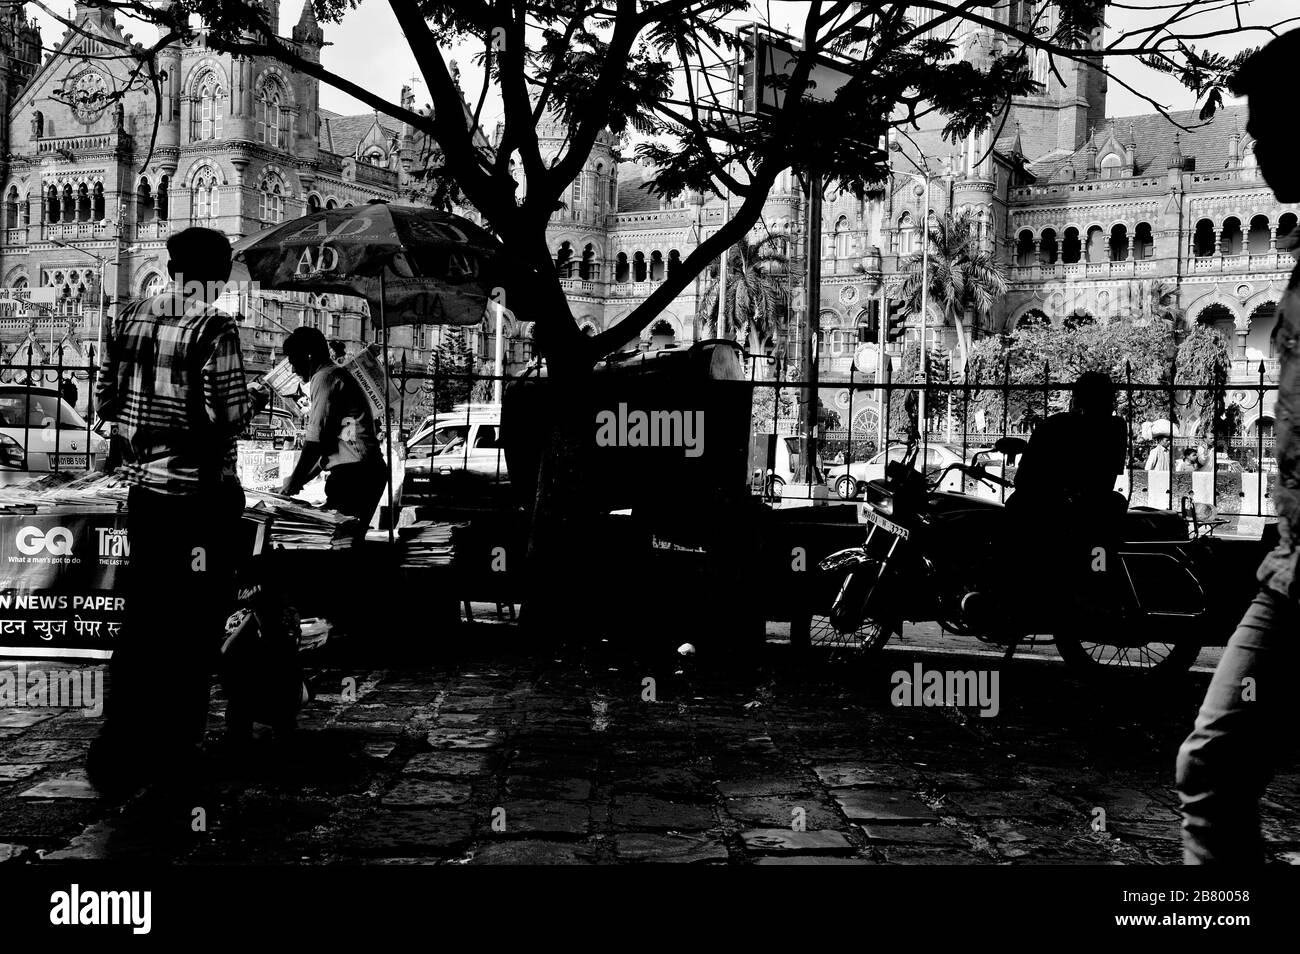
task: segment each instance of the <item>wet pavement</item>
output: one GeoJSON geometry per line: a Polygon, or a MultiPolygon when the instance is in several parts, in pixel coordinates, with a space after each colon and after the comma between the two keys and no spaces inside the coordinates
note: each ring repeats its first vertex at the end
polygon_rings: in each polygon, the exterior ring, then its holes
{"type": "MultiPolygon", "coordinates": [[[[1107,688],[1076,679],[1050,657],[1011,661],[973,654],[976,644],[949,639],[942,654],[914,641],[889,648],[873,666],[817,655],[810,661],[775,643],[748,660],[698,658],[679,675],[672,652],[643,657],[609,645],[527,653],[512,626],[479,627],[456,656],[401,669],[334,669],[316,674],[317,695],[286,739],[261,738],[245,759],[212,759],[192,788],[176,780],[145,790],[121,806],[107,806],[84,779],[84,756],[101,721],[69,710],[0,709],[0,863],[114,858],[186,863],[377,863],[1036,864],[1178,864],[1180,849],[1172,765],[1208,677],[1201,673],[1170,692],[1123,678],[1107,688]],[[994,696],[962,706],[930,705],[904,681],[957,671],[982,672],[994,696]]],[[[1300,861],[1300,774],[1292,761],[1264,802],[1264,833],[1274,861],[1300,861]]],[[[223,701],[214,692],[210,736],[220,738],[223,701]]]]}

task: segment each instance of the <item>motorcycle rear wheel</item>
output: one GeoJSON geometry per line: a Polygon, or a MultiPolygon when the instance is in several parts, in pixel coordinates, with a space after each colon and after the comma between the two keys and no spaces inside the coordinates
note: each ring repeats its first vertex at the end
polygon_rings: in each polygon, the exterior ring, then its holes
{"type": "Polygon", "coordinates": [[[857,654],[876,654],[888,641],[892,635],[892,628],[878,620],[864,619],[855,630],[845,633],[838,631],[828,616],[813,615],[810,624],[810,645],[817,648],[852,651],[857,654]]]}
{"type": "Polygon", "coordinates": [[[1134,673],[1150,679],[1175,678],[1187,672],[1199,657],[1201,647],[1193,642],[1173,642],[1155,641],[1139,646],[1120,646],[1083,639],[1078,632],[1062,631],[1055,634],[1055,642],[1058,652],[1067,665],[1081,674],[1091,677],[1105,677],[1121,673],[1134,673]]]}

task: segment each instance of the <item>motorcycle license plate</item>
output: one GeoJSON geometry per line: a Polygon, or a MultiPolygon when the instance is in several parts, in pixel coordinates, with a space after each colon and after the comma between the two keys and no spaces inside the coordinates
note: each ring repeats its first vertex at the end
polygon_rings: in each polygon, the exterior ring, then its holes
{"type": "Polygon", "coordinates": [[[865,520],[878,526],[883,529],[892,533],[902,540],[907,540],[911,534],[909,530],[878,514],[868,506],[863,505],[862,510],[862,515],[865,520]]]}

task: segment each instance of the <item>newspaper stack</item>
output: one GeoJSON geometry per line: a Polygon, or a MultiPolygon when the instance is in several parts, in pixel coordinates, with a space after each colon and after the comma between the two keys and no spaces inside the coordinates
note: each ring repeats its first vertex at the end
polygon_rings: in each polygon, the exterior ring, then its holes
{"type": "Polygon", "coordinates": [[[452,534],[457,525],[428,521],[421,521],[407,527],[398,528],[398,533],[402,546],[402,558],[401,567],[406,568],[417,568],[450,566],[454,552],[452,534]]]}
{"type": "Polygon", "coordinates": [[[40,514],[72,512],[117,512],[125,506],[129,487],[120,477],[96,472],[63,473],[44,474],[0,489],[0,512],[40,514]]]}
{"type": "Polygon", "coordinates": [[[351,547],[359,529],[359,521],[334,511],[309,506],[278,494],[245,490],[248,508],[268,513],[273,517],[271,539],[273,546],[283,549],[342,549],[351,547]]]}

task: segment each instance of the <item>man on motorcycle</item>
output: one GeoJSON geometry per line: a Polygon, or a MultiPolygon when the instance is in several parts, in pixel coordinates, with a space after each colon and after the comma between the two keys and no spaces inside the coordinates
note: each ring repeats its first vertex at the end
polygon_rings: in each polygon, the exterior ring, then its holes
{"type": "Polygon", "coordinates": [[[1115,388],[1108,374],[1094,371],[1084,373],[1076,380],[1070,411],[1048,417],[1033,432],[1015,478],[1015,492],[1007,499],[1009,564],[1019,568],[1018,578],[1024,581],[1034,604],[1057,605],[1062,582],[1071,583],[1070,592],[1093,592],[1087,583],[1103,583],[1105,578],[1087,571],[1107,563],[1095,559],[1096,547],[1107,551],[1117,534],[1128,501],[1114,491],[1115,477],[1123,471],[1127,448],[1127,429],[1124,420],[1114,415],[1115,388]]]}

